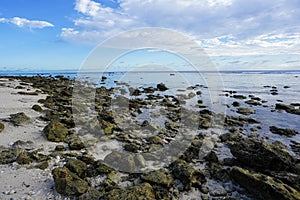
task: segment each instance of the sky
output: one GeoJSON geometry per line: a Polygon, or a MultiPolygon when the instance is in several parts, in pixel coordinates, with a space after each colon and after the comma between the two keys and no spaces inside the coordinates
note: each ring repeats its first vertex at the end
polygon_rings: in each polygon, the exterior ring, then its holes
{"type": "MultiPolygon", "coordinates": [[[[163,28],[173,30],[190,38],[198,47],[203,49],[217,68],[221,70],[300,70],[300,0],[164,0],[0,0],[0,70],[24,70],[28,71],[41,70],[79,70],[96,46],[113,37],[125,32],[145,27],[163,28]]],[[[130,60],[130,64],[135,64],[132,56],[127,61],[122,56],[122,62],[114,62],[121,64],[130,60]]],[[[161,60],[171,58],[162,52],[161,60]]],[[[145,55],[152,52],[144,51],[145,55]]]]}

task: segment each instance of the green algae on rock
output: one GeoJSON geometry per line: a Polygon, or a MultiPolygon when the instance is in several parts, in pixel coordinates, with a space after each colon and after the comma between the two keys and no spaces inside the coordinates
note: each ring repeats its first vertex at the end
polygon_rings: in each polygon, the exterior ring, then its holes
{"type": "Polygon", "coordinates": [[[68,130],[65,126],[65,125],[57,121],[51,121],[43,130],[43,132],[48,140],[54,142],[63,142],[66,138],[68,134],[68,130]]]}
{"type": "Polygon", "coordinates": [[[10,120],[15,126],[19,126],[27,124],[30,122],[30,117],[29,117],[23,112],[19,112],[21,113],[11,114],[10,116],[10,120]]]}

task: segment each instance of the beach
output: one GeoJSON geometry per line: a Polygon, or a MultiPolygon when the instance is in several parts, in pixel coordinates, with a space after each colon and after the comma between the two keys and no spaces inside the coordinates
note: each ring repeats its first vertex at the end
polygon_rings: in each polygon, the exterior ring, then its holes
{"type": "Polygon", "coordinates": [[[300,128],[298,124],[300,113],[298,93],[299,81],[297,74],[269,75],[236,74],[222,75],[223,87],[216,88],[209,85],[209,79],[216,80],[213,74],[203,75],[203,80],[199,80],[189,73],[185,74],[151,74],[128,74],[122,78],[112,75],[103,76],[97,85],[61,76],[14,76],[0,78],[1,105],[0,122],[5,126],[0,133],[0,179],[1,199],[62,199],[66,198],[85,199],[263,199],[300,199],[300,133],[300,128]],[[284,82],[277,82],[282,79],[289,80],[284,82]]]}

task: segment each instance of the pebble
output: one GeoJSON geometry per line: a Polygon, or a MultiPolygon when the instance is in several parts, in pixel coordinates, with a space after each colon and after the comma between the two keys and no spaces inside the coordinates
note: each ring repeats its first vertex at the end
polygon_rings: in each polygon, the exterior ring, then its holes
{"type": "Polygon", "coordinates": [[[6,195],[11,195],[17,193],[15,190],[8,190],[3,192],[2,193],[6,195]]]}

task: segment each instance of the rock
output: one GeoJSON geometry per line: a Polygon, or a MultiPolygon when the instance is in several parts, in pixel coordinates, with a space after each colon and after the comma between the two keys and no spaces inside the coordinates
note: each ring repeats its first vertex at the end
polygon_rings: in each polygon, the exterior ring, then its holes
{"type": "Polygon", "coordinates": [[[40,106],[36,104],[32,106],[32,109],[38,112],[42,112],[44,110],[40,107],[42,106],[40,106]]]}
{"type": "Polygon", "coordinates": [[[129,187],[124,190],[115,189],[115,190],[109,192],[108,197],[107,199],[114,200],[125,200],[129,199],[134,200],[156,200],[154,191],[152,187],[149,183],[143,183],[143,184],[131,187],[129,187]]]}
{"type": "Polygon", "coordinates": [[[231,104],[235,107],[239,107],[240,105],[240,103],[236,101],[235,101],[231,104]]]}
{"type": "Polygon", "coordinates": [[[23,152],[22,150],[18,156],[17,161],[19,164],[29,164],[33,162],[33,160],[28,153],[29,152],[27,152],[23,150],[23,152]]]}
{"type": "Polygon", "coordinates": [[[300,192],[295,189],[285,184],[281,181],[279,180],[263,174],[251,171],[238,167],[234,167],[231,171],[231,175],[235,182],[239,184],[244,187],[255,196],[258,196],[260,199],[271,200],[295,199],[294,200],[300,199],[300,192]]]}
{"type": "Polygon", "coordinates": [[[96,160],[95,166],[96,170],[101,174],[103,173],[107,174],[113,172],[114,170],[113,168],[107,165],[107,164],[100,160],[98,160],[97,162],[96,160]]]}
{"type": "Polygon", "coordinates": [[[161,144],[162,146],[163,142],[163,139],[160,137],[156,135],[152,135],[154,136],[150,136],[148,139],[148,141],[152,144],[161,144]]]}
{"type": "Polygon", "coordinates": [[[135,162],[136,166],[140,168],[144,168],[146,166],[146,162],[145,159],[142,154],[136,154],[134,157],[135,162]]]}
{"type": "Polygon", "coordinates": [[[201,119],[203,120],[200,120],[199,125],[200,130],[201,128],[206,129],[210,128],[212,125],[210,121],[205,119],[201,119]]]}
{"type": "Polygon", "coordinates": [[[289,154],[287,149],[283,148],[283,145],[282,145],[274,144],[253,138],[246,138],[236,137],[236,139],[233,138],[231,139],[235,141],[227,142],[231,151],[232,155],[236,157],[237,161],[243,165],[254,168],[259,171],[270,170],[278,171],[283,170],[291,170],[293,167],[295,159],[289,154]]]}
{"type": "Polygon", "coordinates": [[[55,151],[65,151],[66,149],[64,145],[58,145],[55,147],[55,151]]]}
{"type": "Polygon", "coordinates": [[[5,127],[3,123],[0,122],[0,134],[4,129],[5,127]]]}
{"type": "Polygon", "coordinates": [[[162,83],[158,84],[157,85],[157,89],[160,91],[165,91],[169,89],[170,88],[166,87],[166,85],[162,83]]]}
{"type": "Polygon", "coordinates": [[[289,137],[295,136],[295,135],[299,134],[298,132],[292,129],[286,128],[287,129],[281,128],[279,128],[275,126],[270,126],[270,128],[269,128],[272,133],[275,134],[281,135],[289,137]]]}
{"type": "Polygon", "coordinates": [[[248,97],[241,95],[233,95],[233,98],[240,99],[246,99],[248,97]]]}
{"type": "Polygon", "coordinates": [[[0,146],[0,164],[8,164],[12,163],[16,161],[20,152],[20,149],[11,148],[7,148],[7,147],[0,146]]]}
{"type": "Polygon", "coordinates": [[[257,106],[262,104],[258,101],[256,101],[252,99],[250,100],[245,101],[245,103],[248,103],[246,104],[257,106]]]}
{"type": "Polygon", "coordinates": [[[87,168],[87,164],[84,162],[80,160],[74,159],[69,159],[66,164],[65,167],[66,167],[72,172],[76,174],[80,177],[84,177],[85,172],[87,168]]]}
{"type": "Polygon", "coordinates": [[[96,189],[92,187],[89,187],[87,192],[83,194],[78,197],[78,200],[97,200],[101,199],[101,198],[103,194],[96,189]]]}
{"type": "Polygon", "coordinates": [[[170,173],[163,169],[159,169],[159,170],[149,172],[145,174],[142,174],[141,178],[142,180],[150,183],[153,184],[161,185],[161,186],[169,188],[173,183],[173,178],[170,173]]]}
{"type": "Polygon", "coordinates": [[[44,161],[42,162],[37,164],[33,167],[43,170],[44,170],[48,168],[49,166],[49,165],[48,161],[44,161]]]}
{"type": "Polygon", "coordinates": [[[239,107],[241,108],[238,108],[237,113],[245,115],[255,114],[257,112],[253,109],[243,107],[239,107]]]}
{"type": "Polygon", "coordinates": [[[180,180],[184,185],[185,189],[189,190],[192,186],[194,187],[201,188],[201,184],[206,181],[205,179],[205,175],[200,171],[195,169],[183,160],[178,159],[170,165],[171,168],[173,176],[180,180]]]}
{"type": "Polygon", "coordinates": [[[63,142],[68,134],[68,129],[61,123],[57,121],[51,121],[43,130],[43,132],[48,140],[54,142],[63,142]]]}
{"type": "Polygon", "coordinates": [[[85,146],[81,139],[77,136],[75,135],[70,136],[68,139],[67,138],[69,148],[72,150],[80,150],[84,148],[85,148],[85,146]]]}
{"type": "Polygon", "coordinates": [[[71,172],[68,168],[64,167],[60,168],[55,168],[52,172],[55,184],[55,188],[57,192],[63,195],[70,196],[79,196],[87,192],[89,187],[87,182],[82,179],[75,174],[71,172]]]}
{"type": "Polygon", "coordinates": [[[19,112],[21,113],[12,114],[10,115],[10,119],[12,123],[16,126],[19,126],[27,124],[30,122],[30,117],[29,117],[23,112],[19,112]]]}
{"type": "Polygon", "coordinates": [[[104,162],[108,164],[114,168],[119,170],[121,171],[128,172],[132,172],[134,171],[136,167],[134,158],[132,154],[121,153],[116,151],[113,151],[113,152],[109,154],[105,157],[104,162]]]}
{"type": "Polygon", "coordinates": [[[297,110],[294,105],[277,104],[276,104],[275,107],[275,109],[284,110],[289,113],[294,114],[300,115],[300,111],[299,107],[297,110]]]}

